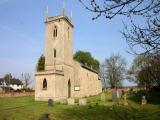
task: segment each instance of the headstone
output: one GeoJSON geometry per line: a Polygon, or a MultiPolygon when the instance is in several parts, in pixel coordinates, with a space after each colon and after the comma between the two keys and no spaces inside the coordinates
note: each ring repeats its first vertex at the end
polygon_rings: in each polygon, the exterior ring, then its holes
{"type": "Polygon", "coordinates": [[[142,96],[142,105],[147,104],[146,96],[142,96]]]}
{"type": "Polygon", "coordinates": [[[130,94],[133,93],[133,88],[130,88],[129,92],[130,94]]]}
{"type": "Polygon", "coordinates": [[[101,94],[101,100],[102,102],[106,102],[106,96],[104,92],[102,93],[101,94]]]}
{"type": "Polygon", "coordinates": [[[124,98],[124,105],[127,106],[128,106],[127,97],[125,93],[124,98]]]}
{"type": "Polygon", "coordinates": [[[122,90],[119,90],[119,96],[121,99],[122,95],[122,90]]]}
{"type": "Polygon", "coordinates": [[[116,92],[117,94],[117,98],[121,98],[120,97],[118,89],[116,92]]]}
{"type": "Polygon", "coordinates": [[[68,106],[69,105],[74,105],[75,104],[75,100],[76,99],[71,98],[67,99],[68,106]]]}
{"type": "Polygon", "coordinates": [[[67,104],[67,99],[61,99],[60,102],[62,104],[67,104]]]}
{"type": "Polygon", "coordinates": [[[87,99],[86,98],[82,98],[80,99],[79,100],[79,105],[86,105],[87,103],[87,99]]]}
{"type": "Polygon", "coordinates": [[[48,106],[53,106],[53,100],[52,99],[48,99],[48,106]]]}
{"type": "Polygon", "coordinates": [[[38,119],[41,120],[50,120],[49,115],[50,114],[42,114],[40,118],[38,119]]]}
{"type": "Polygon", "coordinates": [[[114,90],[112,92],[112,102],[117,102],[117,92],[118,91],[114,90]]]}

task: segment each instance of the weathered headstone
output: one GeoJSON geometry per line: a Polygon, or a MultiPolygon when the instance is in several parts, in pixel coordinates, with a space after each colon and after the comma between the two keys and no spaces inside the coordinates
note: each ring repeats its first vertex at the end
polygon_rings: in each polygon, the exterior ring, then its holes
{"type": "Polygon", "coordinates": [[[60,102],[62,104],[67,104],[67,99],[61,99],[60,102]]]}
{"type": "Polygon", "coordinates": [[[120,95],[118,90],[116,91],[117,95],[117,98],[120,98],[120,95]]]}
{"type": "Polygon", "coordinates": [[[146,96],[142,96],[142,105],[147,104],[147,101],[146,96]]]}
{"type": "Polygon", "coordinates": [[[122,91],[122,96],[126,95],[125,94],[125,91],[123,89],[122,91]]]}
{"type": "Polygon", "coordinates": [[[125,93],[124,98],[124,105],[127,106],[128,104],[127,99],[127,95],[125,93]]]}
{"type": "Polygon", "coordinates": [[[52,99],[48,99],[48,106],[53,106],[53,100],[52,99]]]}
{"type": "Polygon", "coordinates": [[[101,100],[102,102],[106,102],[106,96],[104,92],[102,93],[101,94],[101,100]]]}
{"type": "Polygon", "coordinates": [[[49,115],[50,114],[42,114],[39,119],[40,120],[50,120],[49,115]]]}
{"type": "Polygon", "coordinates": [[[112,102],[117,102],[117,92],[118,91],[114,90],[112,92],[112,102]]]}
{"type": "Polygon", "coordinates": [[[79,105],[86,105],[87,103],[87,99],[86,98],[82,98],[80,99],[79,100],[79,105]]]}
{"type": "Polygon", "coordinates": [[[71,98],[67,99],[68,106],[69,105],[74,105],[75,104],[75,100],[76,99],[71,98]]]}
{"type": "Polygon", "coordinates": [[[123,97],[122,96],[122,90],[119,90],[119,98],[123,97]]]}

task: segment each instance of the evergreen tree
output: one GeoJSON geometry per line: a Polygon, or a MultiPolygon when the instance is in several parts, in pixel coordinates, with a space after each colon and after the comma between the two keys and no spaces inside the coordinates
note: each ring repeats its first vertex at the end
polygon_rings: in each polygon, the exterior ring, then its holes
{"type": "Polygon", "coordinates": [[[45,56],[43,55],[42,54],[38,61],[37,67],[37,71],[41,71],[45,70],[45,56]]]}

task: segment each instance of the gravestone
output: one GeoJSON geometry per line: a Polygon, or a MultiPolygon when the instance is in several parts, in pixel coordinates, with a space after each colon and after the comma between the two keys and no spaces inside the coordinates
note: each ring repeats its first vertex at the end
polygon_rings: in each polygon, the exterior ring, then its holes
{"type": "Polygon", "coordinates": [[[119,92],[119,98],[123,97],[122,96],[122,90],[117,91],[119,92]]]}
{"type": "Polygon", "coordinates": [[[106,102],[106,96],[104,92],[102,93],[101,94],[101,100],[102,102],[106,102]]]}
{"type": "Polygon", "coordinates": [[[122,92],[122,96],[126,95],[125,94],[125,91],[124,90],[120,91],[122,92]]]}
{"type": "Polygon", "coordinates": [[[147,104],[147,101],[146,96],[142,96],[142,104],[141,102],[142,105],[147,104]]]}
{"type": "Polygon", "coordinates": [[[86,98],[82,98],[80,99],[79,100],[79,105],[86,105],[87,103],[87,99],[86,98]]]}
{"type": "Polygon", "coordinates": [[[61,99],[60,102],[62,104],[67,104],[67,99],[61,99]]]}
{"type": "Polygon", "coordinates": [[[52,99],[48,99],[48,106],[53,106],[53,100],[52,99]]]}
{"type": "Polygon", "coordinates": [[[117,102],[117,92],[118,91],[114,90],[112,92],[112,102],[117,102]]]}
{"type": "Polygon", "coordinates": [[[38,119],[41,120],[50,120],[49,115],[50,114],[42,114],[40,118],[38,119]]]}
{"type": "Polygon", "coordinates": [[[128,106],[127,97],[126,93],[124,96],[124,105],[127,106],[128,106]]]}
{"type": "Polygon", "coordinates": [[[118,90],[116,91],[117,95],[117,98],[120,98],[120,95],[118,90]]]}
{"type": "Polygon", "coordinates": [[[69,105],[74,105],[75,104],[75,100],[76,99],[71,98],[67,99],[68,106],[69,105]]]}

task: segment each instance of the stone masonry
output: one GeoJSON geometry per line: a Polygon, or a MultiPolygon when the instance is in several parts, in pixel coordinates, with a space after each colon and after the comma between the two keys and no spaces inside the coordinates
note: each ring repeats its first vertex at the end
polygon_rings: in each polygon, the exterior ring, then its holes
{"type": "Polygon", "coordinates": [[[70,19],[64,14],[61,15],[52,17],[48,17],[48,15],[47,14],[45,25],[46,23],[46,32],[45,49],[45,54],[44,52],[45,59],[45,70],[40,72],[36,70],[35,77],[35,100],[42,101],[47,101],[48,99],[52,99],[55,101],[59,101],[70,98],[79,98],[92,95],[96,95],[102,92],[101,83],[100,79],[99,81],[98,73],[92,69],[86,66],[82,65],[78,62],[73,60],[73,52],[72,47],[73,37],[73,29],[74,27],[71,19],[70,19]]]}

